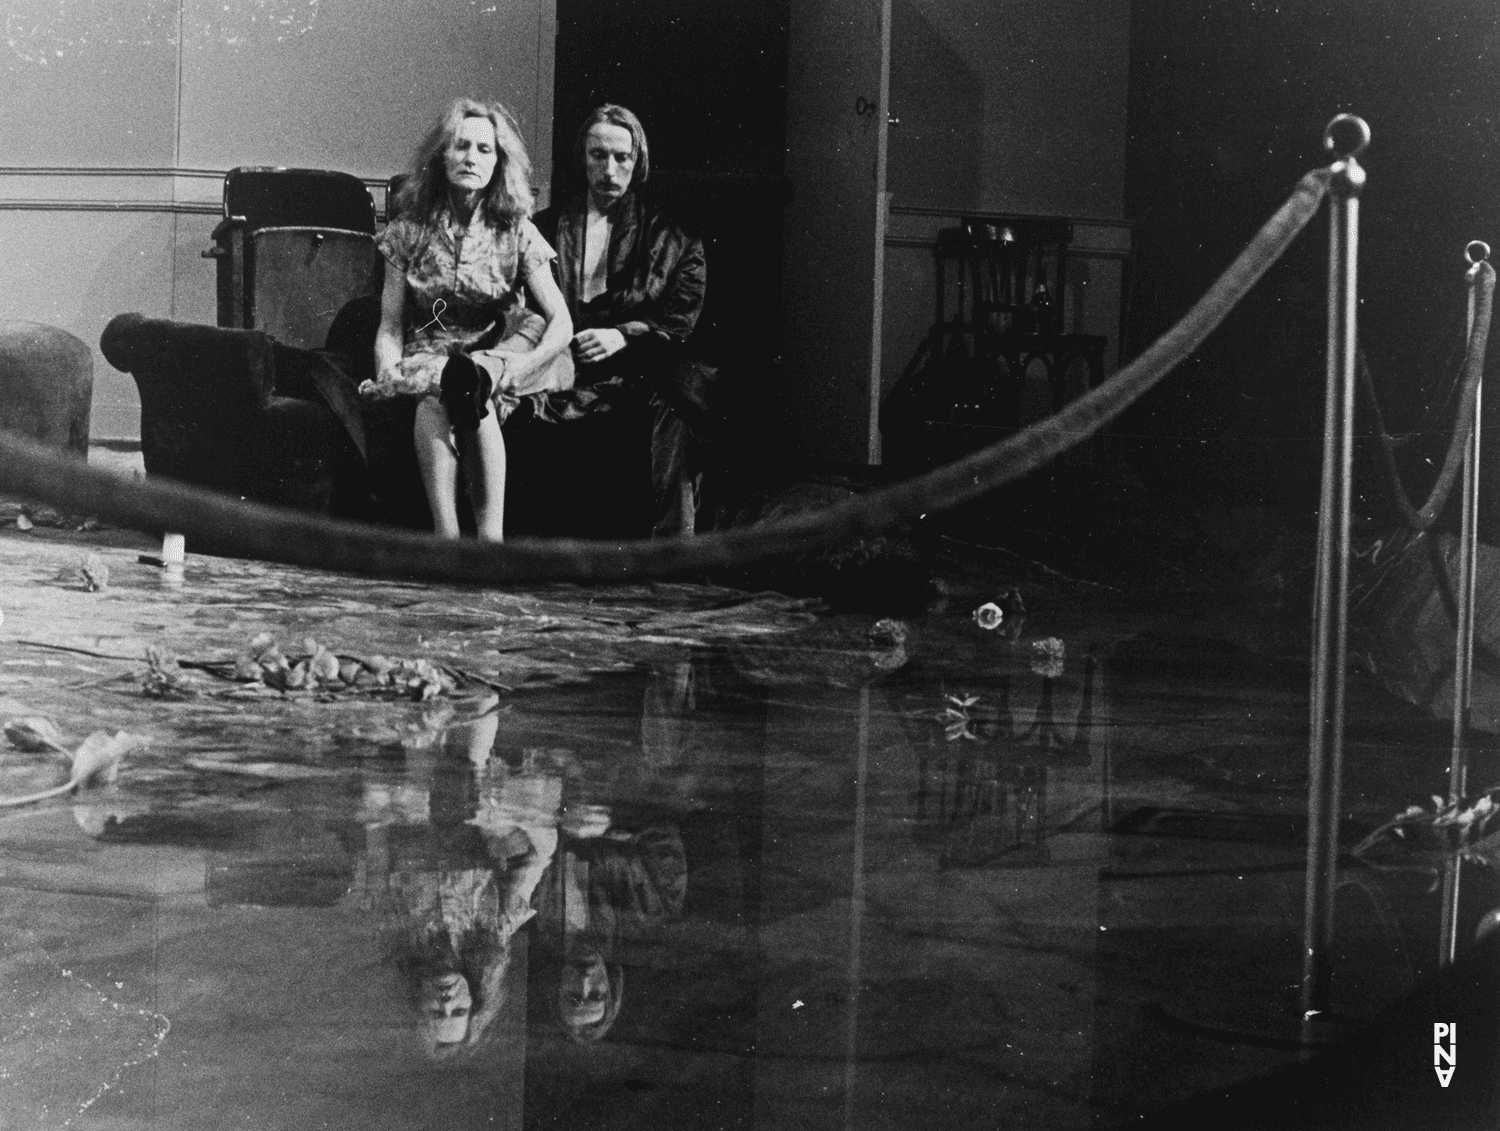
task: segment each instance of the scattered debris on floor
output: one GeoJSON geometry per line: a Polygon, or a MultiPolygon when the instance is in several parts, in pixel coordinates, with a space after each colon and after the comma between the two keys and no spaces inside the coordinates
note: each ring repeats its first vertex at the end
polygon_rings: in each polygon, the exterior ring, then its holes
{"type": "Polygon", "coordinates": [[[79,568],[79,574],[87,591],[92,592],[99,592],[107,588],[109,576],[109,565],[97,554],[91,553],[85,557],[79,568]]]}
{"type": "Polygon", "coordinates": [[[47,505],[0,500],[0,525],[11,524],[20,531],[31,531],[38,527],[75,531],[90,531],[102,528],[99,520],[91,516],[67,514],[47,505]]]}
{"type": "Polygon", "coordinates": [[[93,732],[72,752],[63,743],[55,725],[43,717],[13,719],[4,727],[7,737],[15,748],[28,752],[48,752],[62,755],[71,763],[68,781],[48,789],[15,797],[0,797],[0,807],[12,807],[30,804],[75,791],[87,785],[115,781],[122,756],[143,743],[140,737],[119,731],[112,735],[103,730],[93,732]]]}
{"type": "Polygon", "coordinates": [[[1433,794],[1430,807],[1412,805],[1365,837],[1352,851],[1356,856],[1371,857],[1396,851],[1404,855],[1416,854],[1425,857],[1447,857],[1456,853],[1466,860],[1500,869],[1500,784],[1478,794],[1451,802],[1433,794]]]}
{"type": "Polygon", "coordinates": [[[425,701],[458,692],[470,684],[508,691],[509,687],[468,671],[420,658],[389,658],[380,654],[366,657],[331,650],[308,637],[300,654],[283,652],[270,634],[260,633],[233,659],[195,660],[180,659],[161,645],[152,645],[147,652],[147,670],[142,677],[142,686],[147,695],[162,698],[178,698],[207,693],[215,689],[193,673],[200,672],[233,686],[222,693],[293,693],[329,695],[361,692],[425,701]]]}

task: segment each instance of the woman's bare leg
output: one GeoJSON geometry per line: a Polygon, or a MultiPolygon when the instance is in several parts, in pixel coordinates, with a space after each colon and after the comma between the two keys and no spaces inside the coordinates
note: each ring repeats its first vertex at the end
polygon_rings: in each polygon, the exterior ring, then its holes
{"type": "Polygon", "coordinates": [[[433,397],[423,397],[416,410],[414,432],[415,449],[425,491],[434,522],[434,530],[439,536],[457,538],[460,532],[457,511],[458,454],[447,414],[440,401],[433,397]]]}
{"type": "Polygon", "coordinates": [[[480,421],[478,430],[462,439],[466,480],[475,517],[478,539],[486,541],[502,542],[507,462],[507,454],[496,412],[492,410],[480,421]]]}

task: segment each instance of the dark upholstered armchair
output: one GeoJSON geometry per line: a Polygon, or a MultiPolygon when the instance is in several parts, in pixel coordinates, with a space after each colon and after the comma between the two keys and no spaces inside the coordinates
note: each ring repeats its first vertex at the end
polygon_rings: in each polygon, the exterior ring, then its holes
{"type": "Polygon", "coordinates": [[[100,348],[111,365],[134,376],[140,393],[142,450],[147,474],[168,477],[263,502],[328,513],[362,515],[368,511],[361,447],[366,443],[357,404],[345,378],[314,353],[280,345],[264,333],[150,319],[138,314],[122,314],[111,320],[101,337],[100,348]]]}

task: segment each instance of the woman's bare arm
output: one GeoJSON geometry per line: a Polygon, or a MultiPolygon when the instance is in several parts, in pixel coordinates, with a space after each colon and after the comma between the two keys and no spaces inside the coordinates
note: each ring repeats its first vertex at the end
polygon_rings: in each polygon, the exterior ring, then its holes
{"type": "Polygon", "coordinates": [[[400,374],[398,368],[403,352],[403,327],[405,300],[405,276],[387,262],[381,300],[381,322],[375,338],[374,357],[377,380],[384,382],[400,374]]]}
{"type": "Polygon", "coordinates": [[[573,335],[572,322],[563,297],[550,271],[536,271],[527,278],[527,290],[534,304],[548,324],[533,350],[521,355],[508,355],[504,383],[508,386],[523,386],[529,377],[552,361],[568,347],[573,335]]]}

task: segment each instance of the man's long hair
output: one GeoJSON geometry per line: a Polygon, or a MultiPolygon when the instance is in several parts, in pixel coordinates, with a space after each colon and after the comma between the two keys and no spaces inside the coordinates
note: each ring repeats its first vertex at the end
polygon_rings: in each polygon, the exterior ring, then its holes
{"type": "Polygon", "coordinates": [[[495,228],[513,227],[531,216],[535,202],[530,182],[532,172],[530,159],[513,115],[499,103],[485,103],[469,98],[455,99],[416,150],[408,176],[396,194],[395,212],[431,224],[450,200],[445,155],[465,118],[482,118],[493,124],[497,146],[497,162],[491,181],[482,192],[479,208],[486,221],[495,228]]]}
{"type": "Polygon", "coordinates": [[[578,175],[584,176],[587,134],[594,125],[607,124],[626,129],[632,136],[636,161],[630,185],[632,189],[644,184],[648,180],[650,167],[649,148],[645,131],[638,117],[631,110],[616,104],[604,104],[595,109],[585,120],[576,138],[574,150],[574,169],[578,175]]]}

